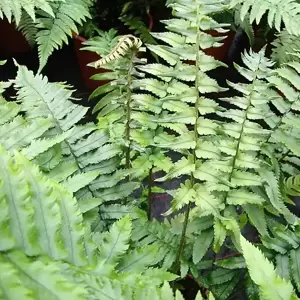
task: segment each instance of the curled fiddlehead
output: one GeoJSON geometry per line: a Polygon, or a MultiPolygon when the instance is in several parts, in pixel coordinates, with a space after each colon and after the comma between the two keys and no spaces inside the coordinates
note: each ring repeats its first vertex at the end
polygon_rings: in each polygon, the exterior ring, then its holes
{"type": "Polygon", "coordinates": [[[113,48],[109,54],[95,62],[94,65],[95,68],[99,68],[104,65],[112,62],[119,59],[125,55],[128,51],[130,49],[134,48],[139,49],[142,45],[142,43],[140,39],[132,35],[126,35],[121,37],[117,45],[113,48]]]}

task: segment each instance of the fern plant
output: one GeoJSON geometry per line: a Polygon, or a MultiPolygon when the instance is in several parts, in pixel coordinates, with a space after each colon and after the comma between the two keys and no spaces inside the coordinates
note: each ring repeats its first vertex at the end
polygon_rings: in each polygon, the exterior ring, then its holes
{"type": "MultiPolygon", "coordinates": [[[[46,77],[34,74],[22,66],[18,66],[17,78],[10,82],[17,91],[16,102],[1,100],[0,129],[0,177],[1,201],[0,265],[9,272],[0,275],[0,285],[3,296],[10,292],[33,298],[52,292],[52,298],[133,299],[173,299],[173,292],[164,281],[179,280],[187,275],[198,283],[203,294],[210,290],[209,299],[226,300],[241,286],[246,289],[249,299],[298,299],[299,287],[299,218],[290,211],[291,196],[298,195],[299,154],[299,63],[295,60],[279,65],[265,56],[265,48],[258,52],[249,51],[242,55],[242,65],[233,65],[242,78],[241,83],[228,82],[223,88],[211,77],[215,69],[226,66],[203,52],[207,48],[221,46],[223,37],[211,36],[209,30],[225,32],[229,24],[220,24],[213,19],[213,15],[229,8],[227,0],[173,0],[167,2],[175,17],[164,22],[167,32],[153,33],[153,37],[162,43],[147,47],[162,59],[162,63],[148,64],[143,57],[141,40],[131,35],[120,37],[106,36],[86,43],[89,49],[102,54],[102,58],[92,65],[97,68],[104,67],[110,71],[95,75],[95,79],[110,81],[93,92],[91,99],[97,102],[93,112],[97,114],[97,124],[84,122],[87,109],[76,103],[70,87],[64,83],[49,83],[46,77]],[[152,218],[151,206],[152,194],[162,190],[160,184],[167,181],[173,183],[173,190],[166,191],[173,199],[162,223],[152,218]],[[255,229],[255,239],[250,239],[248,227],[255,229]],[[235,96],[229,97],[224,93],[229,89],[235,96]],[[62,282],[61,286],[53,288],[53,282],[62,282]],[[142,210],[145,199],[148,205],[147,211],[142,210]],[[32,279],[41,284],[41,289],[32,283],[32,279]],[[20,289],[6,289],[11,285],[20,289]],[[255,246],[246,240],[255,240],[255,246]]],[[[250,10],[250,22],[268,12],[270,24],[281,30],[281,20],[290,34],[297,33],[290,28],[298,14],[296,2],[287,0],[281,8],[272,0],[267,6],[247,1],[231,1],[231,5],[240,4],[242,16],[250,10]],[[293,6],[290,20],[285,16],[293,6]]],[[[295,48],[292,57],[299,58],[295,48]]],[[[175,299],[183,299],[178,291],[175,299]]],[[[2,90],[8,87],[6,83],[1,85],[2,90]]]]}
{"type": "MultiPolygon", "coordinates": [[[[200,1],[170,1],[176,18],[164,21],[171,32],[153,34],[153,36],[163,41],[164,45],[148,45],[149,49],[164,59],[167,64],[152,64],[139,67],[140,71],[155,76],[155,79],[147,79],[148,85],[146,91],[157,97],[162,104],[162,111],[157,122],[160,128],[153,140],[155,147],[179,152],[182,156],[159,182],[185,175],[189,177],[178,189],[169,192],[173,195],[172,207],[165,215],[169,215],[183,208],[186,210],[184,218],[175,217],[173,222],[181,231],[177,236],[169,233],[170,228],[154,222],[151,226],[145,227],[145,221],[137,220],[136,244],[155,244],[161,247],[161,264],[176,271],[181,267],[181,276],[185,275],[189,268],[195,275],[198,264],[212,246],[218,253],[228,235],[231,239],[232,245],[237,251],[242,251],[239,234],[242,227],[241,218],[248,218],[262,236],[268,236],[265,218],[265,209],[275,215],[283,215],[288,223],[296,225],[297,219],[286,207],[282,197],[280,183],[283,174],[291,172],[297,156],[295,141],[298,137],[295,114],[298,98],[297,83],[297,63],[292,63],[284,68],[274,69],[272,61],[266,58],[263,50],[258,53],[251,52],[242,56],[245,67],[236,66],[237,71],[250,83],[239,84],[229,83],[229,87],[236,90],[237,96],[232,98],[220,98],[221,102],[214,101],[204,94],[224,91],[215,81],[207,76],[206,72],[223,64],[206,55],[201,50],[208,47],[220,45],[220,38],[211,37],[203,30],[212,29],[222,31],[225,24],[219,24],[206,14],[227,8],[224,2],[208,3],[200,1]],[[203,229],[198,228],[189,236],[188,229],[190,223],[209,216],[213,216],[203,229]],[[176,250],[163,248],[171,239],[176,250]],[[236,108],[226,109],[222,103],[229,103],[236,108]],[[195,65],[187,64],[187,60],[195,60],[195,65]],[[279,112],[274,113],[273,104],[279,112]],[[168,131],[160,131],[165,127],[168,131]]],[[[234,276],[233,272],[224,278],[228,278],[215,283],[224,284],[234,276]]],[[[227,297],[235,285],[222,296],[227,297]]]]}
{"type": "MultiPolygon", "coordinates": [[[[157,98],[150,95],[145,95],[141,93],[146,90],[152,90],[151,83],[140,70],[142,65],[145,64],[144,59],[138,58],[138,51],[141,45],[141,41],[133,36],[127,35],[120,38],[118,42],[111,50],[108,54],[92,65],[97,68],[104,66],[112,72],[102,73],[94,76],[93,78],[99,80],[108,79],[110,82],[94,91],[91,96],[92,99],[101,97],[100,102],[95,106],[93,111],[98,113],[98,128],[108,128],[110,139],[117,144],[123,149],[124,157],[122,164],[129,172],[129,180],[134,180],[143,181],[146,177],[150,178],[148,189],[148,199],[152,193],[151,178],[153,172],[160,170],[168,171],[171,165],[170,159],[165,156],[163,151],[158,151],[153,147],[154,143],[153,139],[158,129],[157,122],[162,108],[157,98]]],[[[101,48],[100,43],[97,51],[97,43],[93,42],[94,50],[99,53],[101,48]]],[[[151,206],[149,203],[148,208],[148,216],[150,219],[151,213],[151,206]]],[[[161,92],[158,90],[155,92],[159,95],[161,92]]]]}

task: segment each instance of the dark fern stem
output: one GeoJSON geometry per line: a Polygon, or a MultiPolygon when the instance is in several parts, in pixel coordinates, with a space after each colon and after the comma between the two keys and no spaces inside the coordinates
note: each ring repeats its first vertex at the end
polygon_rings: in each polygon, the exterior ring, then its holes
{"type": "Polygon", "coordinates": [[[148,180],[148,196],[147,194],[148,200],[147,215],[149,222],[152,218],[152,193],[153,177],[153,169],[152,167],[149,171],[148,180]]]}

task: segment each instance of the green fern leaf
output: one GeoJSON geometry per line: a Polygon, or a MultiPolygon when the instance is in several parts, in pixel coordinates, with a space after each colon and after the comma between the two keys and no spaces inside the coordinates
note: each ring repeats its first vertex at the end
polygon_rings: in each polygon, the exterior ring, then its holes
{"type": "Polygon", "coordinates": [[[37,19],[37,26],[39,30],[36,36],[38,47],[40,61],[39,72],[43,69],[46,64],[49,57],[53,52],[56,49],[60,48],[63,43],[68,43],[68,37],[71,37],[73,32],[78,33],[76,23],[80,25],[90,16],[87,7],[85,0],[67,0],[60,3],[53,5],[53,17],[46,15],[37,19]]]}
{"type": "Polygon", "coordinates": [[[174,66],[179,60],[179,55],[172,53],[172,48],[168,47],[169,46],[155,45],[147,45],[148,49],[155,54],[163,59],[172,66],[174,66]]]}
{"type": "Polygon", "coordinates": [[[196,198],[196,192],[193,188],[190,181],[188,179],[185,183],[180,185],[180,188],[177,189],[172,201],[172,205],[171,209],[167,211],[164,215],[168,216],[169,215],[173,213],[175,211],[179,210],[183,207],[191,202],[195,202],[196,198]]]}
{"type": "Polygon", "coordinates": [[[65,299],[67,296],[77,300],[82,299],[87,296],[87,292],[82,288],[72,282],[71,282],[61,275],[59,269],[54,262],[43,262],[43,260],[36,260],[28,258],[21,252],[17,251],[6,253],[1,253],[1,258],[5,260],[11,269],[12,268],[18,274],[20,279],[22,279],[23,285],[26,281],[26,288],[30,290],[30,294],[34,291],[36,297],[41,298],[48,298],[65,299]]]}
{"type": "Polygon", "coordinates": [[[206,253],[211,244],[213,240],[213,233],[210,229],[209,231],[205,231],[201,232],[198,238],[196,239],[193,250],[193,262],[196,264],[200,261],[206,253]]]}
{"type": "Polygon", "coordinates": [[[74,193],[75,192],[90,184],[93,180],[97,178],[100,173],[100,171],[91,171],[93,172],[80,173],[68,178],[66,182],[64,184],[68,190],[74,193]]]}
{"type": "Polygon", "coordinates": [[[71,132],[67,131],[62,134],[50,139],[37,139],[32,141],[30,145],[22,149],[21,153],[29,159],[31,160],[38,156],[39,154],[43,153],[54,146],[61,143],[62,142],[67,138],[70,136],[71,132]]]}
{"type": "MultiPolygon", "coordinates": [[[[27,208],[24,203],[28,205],[30,202],[30,190],[28,184],[25,179],[19,166],[14,165],[13,160],[1,146],[0,150],[1,170],[0,168],[1,185],[1,196],[6,197],[9,215],[9,224],[10,230],[16,241],[16,245],[20,248],[24,249],[28,254],[33,255],[38,254],[39,248],[35,242],[36,235],[36,231],[33,220],[34,220],[34,209],[30,206],[27,208]],[[14,188],[10,188],[13,184],[14,188]]],[[[7,244],[4,248],[8,247],[7,244]]]]}
{"type": "Polygon", "coordinates": [[[290,255],[290,265],[291,271],[292,269],[291,275],[296,285],[298,292],[300,289],[300,252],[299,248],[295,250],[291,250],[290,255]]]}
{"type": "MultiPolygon", "coordinates": [[[[167,133],[162,133],[154,137],[154,141],[157,147],[166,148],[170,148],[174,150],[185,149],[191,149],[195,148],[196,144],[196,143],[193,138],[193,135],[189,133],[185,133],[179,137],[166,134],[167,133]]],[[[161,125],[172,129],[173,127],[168,124],[169,123],[165,123],[161,125]]]]}
{"type": "MultiPolygon", "coordinates": [[[[32,174],[32,178],[40,179],[38,187],[33,180],[30,182],[31,186],[35,186],[35,191],[32,196],[32,199],[35,206],[36,214],[36,220],[38,228],[41,228],[40,238],[40,243],[43,253],[48,253],[52,257],[56,256],[55,252],[50,248],[59,243],[58,231],[54,229],[56,227],[49,228],[47,227],[43,229],[44,226],[52,220],[52,225],[55,216],[55,212],[49,211],[48,210],[46,198],[50,204],[50,199],[55,200],[53,207],[57,209],[60,208],[61,218],[57,219],[57,226],[59,226],[62,221],[63,226],[61,228],[62,239],[68,251],[68,260],[75,264],[81,265],[86,263],[86,256],[84,246],[82,242],[84,237],[84,233],[83,220],[81,215],[77,215],[79,211],[76,200],[65,190],[60,186],[53,182],[52,184],[55,188],[57,192],[57,195],[53,194],[51,195],[46,187],[47,185],[44,178],[39,174],[37,169],[30,166],[29,162],[20,156],[16,156],[17,161],[20,162],[28,174],[32,174]],[[42,202],[45,202],[45,207],[40,206],[42,202]],[[39,217],[43,217],[40,220],[39,217]]],[[[57,218],[59,215],[56,211],[57,218]]]]}
{"type": "Polygon", "coordinates": [[[273,300],[278,299],[282,300],[287,299],[297,299],[292,286],[290,282],[286,282],[277,275],[272,264],[263,256],[262,252],[246,240],[241,236],[241,244],[248,269],[251,277],[254,282],[259,286],[263,299],[268,299],[273,300]]]}
{"type": "Polygon", "coordinates": [[[236,270],[225,269],[221,269],[222,268],[212,271],[209,277],[209,280],[212,285],[218,285],[232,280],[232,279],[236,274],[237,273],[236,270]]]}
{"type": "Polygon", "coordinates": [[[195,166],[193,162],[192,157],[190,157],[187,159],[183,157],[183,158],[176,162],[170,170],[167,175],[161,178],[155,180],[159,182],[169,179],[182,175],[187,174],[194,171],[195,170],[195,166]]]}
{"type": "MultiPolygon", "coordinates": [[[[0,243],[0,251],[6,251],[13,248],[15,245],[15,240],[12,235],[9,228],[9,224],[10,220],[9,215],[9,211],[4,195],[1,194],[0,207],[1,215],[0,214],[1,219],[0,226],[1,230],[0,243]]],[[[2,193],[2,187],[1,189],[1,193],[2,193]]]]}
{"type": "MultiPolygon", "coordinates": [[[[237,274],[230,282],[226,282],[220,285],[216,285],[212,287],[212,291],[216,299],[224,300],[228,299],[228,298],[231,294],[238,283],[239,281],[239,277],[237,274]]],[[[213,299],[215,299],[214,297],[213,299]]]]}
{"type": "Polygon", "coordinates": [[[260,207],[256,205],[254,205],[248,204],[250,205],[245,205],[244,208],[251,222],[262,236],[268,236],[267,225],[263,208],[260,207]]]}
{"type": "Polygon", "coordinates": [[[173,292],[168,283],[165,282],[162,287],[160,293],[161,291],[161,299],[172,299],[173,295],[173,292]]]}
{"type": "Polygon", "coordinates": [[[114,223],[110,229],[110,231],[104,234],[98,236],[96,232],[93,238],[100,249],[100,254],[101,264],[107,264],[116,265],[120,257],[125,254],[125,253],[129,247],[129,238],[131,234],[131,228],[132,226],[130,218],[127,216],[118,221],[114,223]]]}
{"type": "Polygon", "coordinates": [[[106,190],[95,191],[95,196],[100,198],[104,200],[105,202],[112,201],[124,198],[130,195],[133,191],[139,187],[139,183],[135,182],[129,182],[110,188],[104,189],[106,190]]]}
{"type": "Polygon", "coordinates": [[[243,257],[229,257],[231,258],[224,259],[218,260],[220,261],[215,262],[215,266],[216,265],[223,268],[228,269],[237,269],[246,268],[246,266],[245,261],[243,257]]]}
{"type": "MultiPolygon", "coordinates": [[[[29,122],[22,128],[20,130],[20,128],[15,132],[14,132],[13,136],[10,136],[5,139],[1,140],[2,145],[8,150],[16,149],[17,150],[21,149],[26,146],[30,144],[31,142],[40,137],[51,127],[51,120],[50,118],[44,119],[46,118],[36,118],[36,119],[29,122]]],[[[8,126],[3,126],[3,130],[8,127],[14,126],[17,123],[13,123],[14,121],[13,122],[6,124],[4,124],[8,126]]],[[[10,132],[6,132],[7,135],[10,132]]],[[[11,130],[10,133],[12,133],[11,130]]]]}
{"type": "Polygon", "coordinates": [[[157,96],[160,97],[165,97],[166,95],[167,89],[167,85],[164,83],[160,81],[153,79],[146,78],[144,79],[134,80],[132,84],[133,84],[133,88],[139,89],[143,91],[147,91],[151,92],[157,96]]]}
{"type": "Polygon", "coordinates": [[[260,186],[262,182],[263,181],[261,177],[255,174],[249,172],[243,171],[234,171],[232,177],[232,183],[237,186],[260,186]]]}
{"type": "Polygon", "coordinates": [[[276,270],[279,276],[287,281],[290,279],[290,274],[289,276],[290,271],[289,262],[289,257],[286,255],[277,254],[276,257],[276,270]]]}
{"type": "Polygon", "coordinates": [[[261,298],[259,292],[258,286],[254,283],[249,275],[248,274],[246,281],[247,293],[247,297],[248,295],[249,300],[260,300],[261,298]]]}
{"type": "Polygon", "coordinates": [[[16,117],[20,110],[20,106],[15,103],[12,102],[0,101],[0,108],[1,106],[0,115],[0,125],[2,125],[8,122],[14,118],[15,117],[16,117]]]}
{"type": "Polygon", "coordinates": [[[53,180],[57,182],[61,182],[63,181],[77,171],[77,166],[75,162],[73,162],[65,161],[58,165],[54,168],[50,168],[50,172],[47,173],[48,177],[53,180]]]}
{"type": "Polygon", "coordinates": [[[147,267],[151,266],[155,264],[157,259],[156,254],[158,250],[157,247],[153,246],[145,246],[141,248],[140,248],[130,251],[127,255],[123,256],[121,262],[119,263],[117,268],[119,272],[141,272],[147,267]]]}
{"type": "Polygon", "coordinates": [[[220,210],[224,209],[224,204],[217,198],[212,194],[210,194],[204,186],[199,184],[197,184],[193,187],[196,191],[196,195],[195,202],[201,216],[206,216],[211,214],[215,216],[219,216],[220,214],[220,210]]]}
{"type": "MultiPolygon", "coordinates": [[[[0,10],[1,18],[3,18],[3,12],[7,19],[11,22],[13,16],[15,20],[17,25],[18,25],[21,19],[22,14],[22,10],[23,10],[30,16],[33,21],[35,21],[36,16],[35,15],[35,11],[36,9],[40,9],[42,10],[51,16],[54,16],[53,11],[50,4],[54,1],[52,0],[44,0],[40,1],[32,0],[33,1],[15,0],[13,1],[1,0],[0,5],[0,10]]],[[[59,2],[63,0],[61,0],[56,0],[56,2],[59,2]]]]}
{"type": "Polygon", "coordinates": [[[36,25],[32,18],[27,14],[29,13],[23,12],[22,15],[20,22],[18,26],[18,30],[20,30],[23,34],[30,46],[33,47],[35,44],[36,40],[36,36],[38,29],[36,26],[36,25]]]}
{"type": "Polygon", "coordinates": [[[281,21],[285,24],[287,31],[292,34],[299,35],[299,32],[297,28],[294,28],[299,20],[300,10],[300,6],[297,1],[291,0],[277,1],[279,0],[267,0],[269,1],[260,0],[256,1],[252,0],[244,1],[246,0],[231,0],[231,8],[238,4],[242,4],[242,7],[240,11],[241,19],[243,20],[250,8],[250,23],[253,23],[254,19],[258,25],[263,15],[268,11],[268,23],[270,27],[275,27],[279,32],[281,28],[281,21]]]}
{"type": "Polygon", "coordinates": [[[1,272],[0,277],[0,297],[4,299],[4,297],[7,299],[13,299],[20,298],[26,300],[31,300],[33,299],[31,291],[26,287],[22,285],[22,283],[19,275],[17,270],[15,269],[13,265],[8,262],[1,254],[0,256],[0,263],[3,272],[1,272]]]}
{"type": "Polygon", "coordinates": [[[225,240],[226,236],[226,229],[224,225],[218,220],[216,219],[214,222],[214,251],[218,253],[225,240]]]}
{"type": "Polygon", "coordinates": [[[281,193],[277,178],[276,177],[271,171],[265,170],[260,170],[260,173],[262,177],[266,180],[267,184],[265,188],[269,199],[273,206],[278,212],[282,213],[289,222],[294,223],[295,221],[295,217],[286,207],[283,202],[281,193]]]}
{"type": "Polygon", "coordinates": [[[227,199],[227,203],[233,205],[238,205],[255,204],[259,205],[263,204],[264,200],[263,198],[256,194],[248,191],[239,189],[240,190],[231,190],[228,194],[227,199]]]}

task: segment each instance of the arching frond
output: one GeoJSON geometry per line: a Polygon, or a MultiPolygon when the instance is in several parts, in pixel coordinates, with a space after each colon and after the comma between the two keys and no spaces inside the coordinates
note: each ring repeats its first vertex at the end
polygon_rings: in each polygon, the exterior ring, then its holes
{"type": "Polygon", "coordinates": [[[90,1],[88,0],[64,0],[66,1],[54,2],[52,5],[53,12],[52,16],[45,14],[37,19],[37,24],[38,32],[36,36],[36,40],[38,45],[39,57],[40,61],[39,72],[43,69],[46,64],[49,57],[55,49],[59,49],[64,43],[68,43],[68,38],[72,36],[73,32],[78,33],[77,26],[82,24],[90,15],[88,9],[90,1]]]}
{"type": "Polygon", "coordinates": [[[298,27],[300,16],[300,4],[295,0],[235,0],[231,0],[230,4],[232,8],[240,3],[241,7],[240,13],[242,21],[245,17],[249,10],[250,12],[250,21],[252,24],[255,19],[257,24],[259,23],[263,15],[267,14],[268,18],[268,22],[270,27],[276,27],[277,31],[281,31],[281,26],[283,22],[286,28],[286,29],[290,34],[299,35],[300,31],[298,27]]]}

